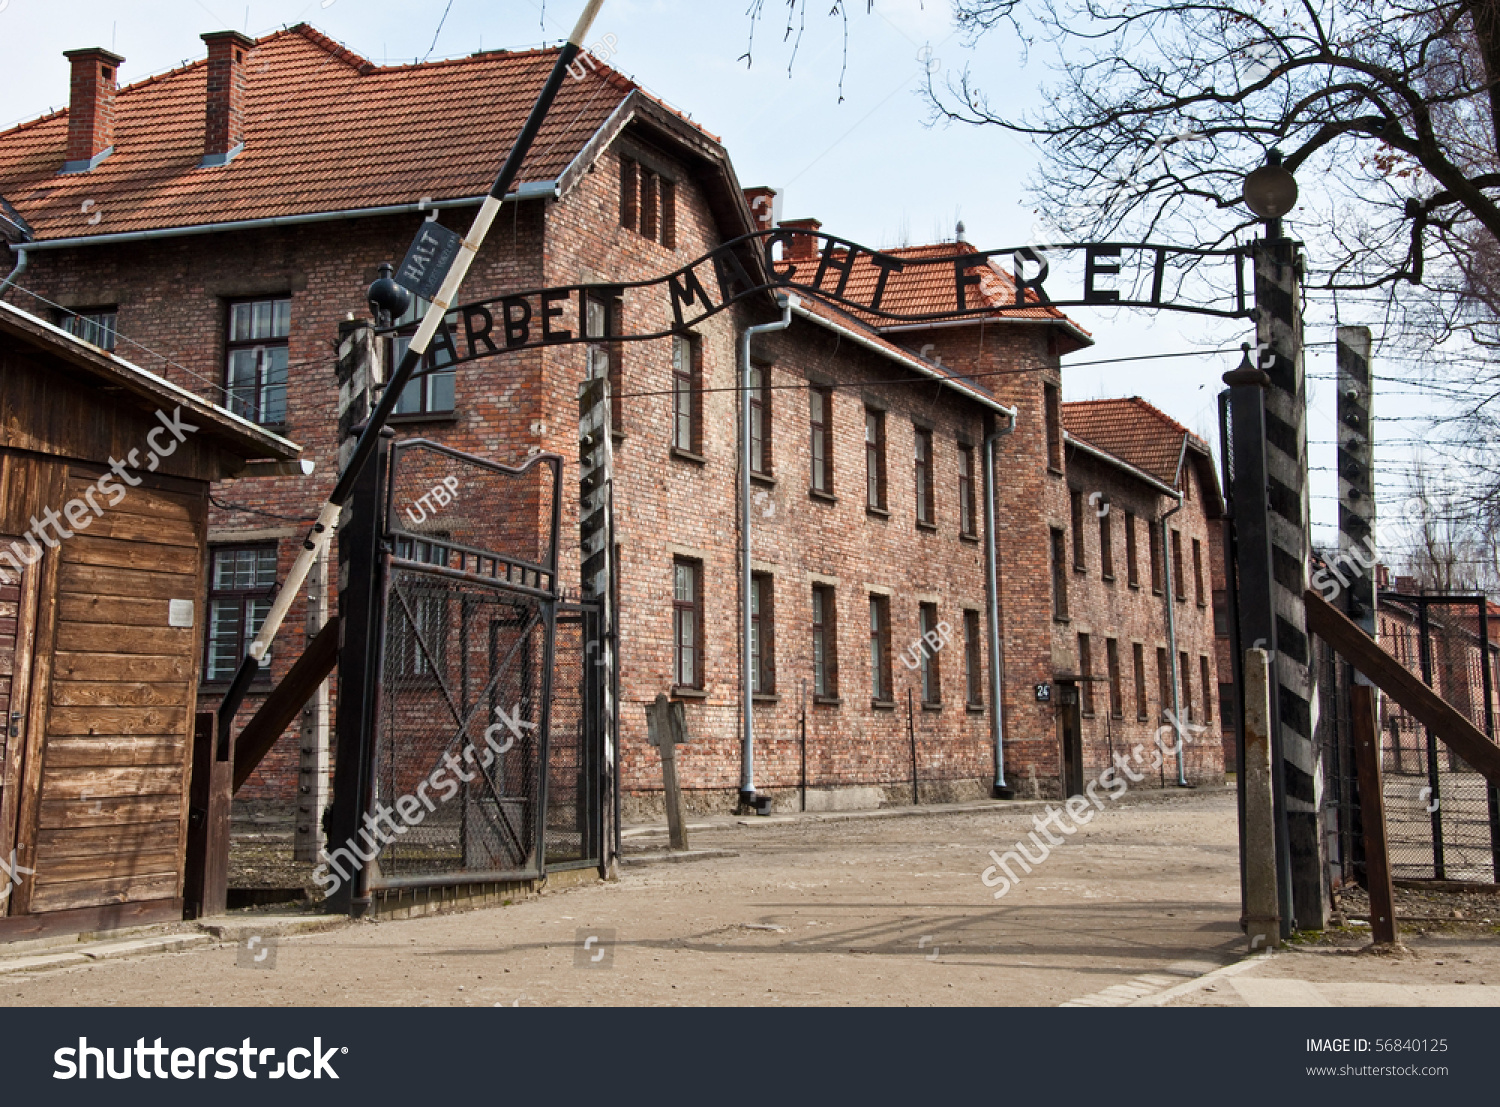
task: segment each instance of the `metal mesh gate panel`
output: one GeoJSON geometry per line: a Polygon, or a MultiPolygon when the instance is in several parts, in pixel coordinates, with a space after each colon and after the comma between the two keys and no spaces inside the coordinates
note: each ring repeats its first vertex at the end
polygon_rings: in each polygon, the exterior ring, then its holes
{"type": "Polygon", "coordinates": [[[385,615],[378,714],[374,737],[372,817],[395,828],[374,861],[372,888],[541,876],[546,864],[544,833],[552,719],[553,657],[557,593],[556,554],[559,459],[543,455],[519,470],[503,467],[417,439],[396,444],[392,452],[385,577],[385,615]]]}

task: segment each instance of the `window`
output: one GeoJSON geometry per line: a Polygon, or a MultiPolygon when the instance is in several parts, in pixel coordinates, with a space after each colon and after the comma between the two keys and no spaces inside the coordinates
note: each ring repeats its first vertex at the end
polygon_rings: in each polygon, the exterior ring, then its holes
{"type": "Polygon", "coordinates": [[[921,692],[923,705],[938,705],[941,701],[941,689],[939,660],[941,651],[932,648],[930,634],[939,640],[937,606],[933,603],[920,603],[919,608],[919,630],[923,644],[921,671],[921,692]]]}
{"type": "Polygon", "coordinates": [[[834,589],[827,585],[813,585],[812,590],[812,617],[811,621],[814,675],[814,695],[831,699],[837,696],[836,638],[835,621],[836,612],[834,589]]]}
{"type": "MultiPolygon", "coordinates": [[[[1228,637],[1230,633],[1230,616],[1228,605],[1227,591],[1223,589],[1215,589],[1212,594],[1214,629],[1215,635],[1221,637],[1228,637]]],[[[1382,637],[1388,637],[1388,632],[1382,631],[1382,637]]]]}
{"type": "Polygon", "coordinates": [[[674,334],[672,344],[673,413],[672,445],[675,449],[696,455],[701,452],[699,366],[697,343],[692,337],[674,334]]]}
{"type": "Polygon", "coordinates": [[[894,701],[894,687],[891,664],[890,615],[889,597],[881,595],[870,595],[870,648],[872,701],[887,703],[894,701]]]}
{"type": "Polygon", "coordinates": [[[226,381],[231,410],[248,420],[267,426],[281,426],[286,424],[286,395],[291,298],[269,298],[229,304],[226,381]]]}
{"type": "Polygon", "coordinates": [[[674,182],[628,158],[621,158],[620,226],[636,231],[645,237],[672,249],[676,248],[676,191],[674,182]]]}
{"type": "Polygon", "coordinates": [[[865,447],[867,466],[867,507],[886,510],[886,461],[885,412],[875,409],[865,408],[865,447]]]}
{"type": "Polygon", "coordinates": [[[1101,505],[1102,514],[1098,518],[1102,580],[1113,581],[1115,576],[1112,541],[1112,518],[1107,500],[1102,500],[1101,505]]]}
{"type": "Polygon", "coordinates": [[[1081,686],[1082,714],[1087,717],[1095,714],[1092,674],[1091,640],[1089,635],[1081,633],[1078,636],[1078,665],[1081,686]]]}
{"type": "Polygon", "coordinates": [[[1120,665],[1117,640],[1113,638],[1106,638],[1106,657],[1110,696],[1110,715],[1115,718],[1123,718],[1123,698],[1120,665]]]}
{"type": "Polygon", "coordinates": [[[832,395],[831,389],[813,387],[809,389],[810,429],[811,490],[828,495],[833,493],[832,456],[830,436],[832,395]]]}
{"type": "Polygon", "coordinates": [[[1133,654],[1134,678],[1136,706],[1136,716],[1138,720],[1147,720],[1149,713],[1147,698],[1144,653],[1143,644],[1135,643],[1132,648],[1133,654]]]}
{"type": "Polygon", "coordinates": [[[1195,600],[1198,607],[1205,607],[1205,591],[1202,562],[1201,543],[1200,539],[1194,538],[1192,542],[1192,556],[1195,587],[1195,600]]]}
{"type": "Polygon", "coordinates": [[[1161,544],[1160,529],[1154,522],[1148,526],[1148,543],[1150,567],[1151,587],[1153,594],[1159,595],[1163,592],[1161,544]]]}
{"type": "MultiPolygon", "coordinates": [[[[410,582],[410,617],[405,606],[393,602],[388,648],[393,652],[401,673],[413,676],[430,676],[445,668],[448,633],[447,599],[449,594],[447,587],[432,577],[410,582]]],[[[447,566],[449,560],[446,547],[426,541],[398,536],[394,551],[396,557],[428,564],[447,566]]]]}
{"type": "MultiPolygon", "coordinates": [[[[586,344],[586,379],[595,380],[603,377],[608,379],[611,409],[611,431],[618,432],[622,431],[621,370],[621,353],[618,342],[603,341],[586,344]]],[[[585,338],[612,338],[618,334],[618,301],[590,294],[586,300],[585,338]]]]}
{"type": "Polygon", "coordinates": [[[637,163],[628,158],[621,158],[620,222],[623,227],[633,230],[637,229],[639,222],[639,169],[637,163]]]}
{"type": "Polygon", "coordinates": [[[1196,719],[1193,702],[1192,689],[1192,675],[1189,654],[1182,651],[1179,655],[1181,682],[1181,705],[1184,719],[1190,722],[1196,719]]]}
{"type": "Polygon", "coordinates": [[[768,387],[769,369],[758,365],[751,365],[748,399],[750,410],[750,465],[752,473],[767,476],[771,473],[770,406],[770,393],[768,387]]]}
{"type": "Polygon", "coordinates": [[[752,693],[771,694],[775,692],[774,667],[774,641],[772,576],[766,574],[754,574],[751,580],[751,672],[752,693]]]}
{"type": "MultiPolygon", "coordinates": [[[[451,348],[434,342],[427,351],[417,372],[402,391],[393,412],[397,415],[417,415],[452,412],[455,407],[455,370],[451,368],[452,356],[451,348]]],[[[400,329],[393,335],[391,345],[391,372],[405,356],[418,327],[430,304],[421,297],[413,296],[407,311],[392,323],[400,329]]],[[[451,312],[444,322],[450,327],[455,324],[456,315],[451,312]]]]}
{"type": "Polygon", "coordinates": [[[977,537],[976,508],[974,478],[974,447],[960,443],[958,450],[958,463],[959,473],[958,488],[960,519],[960,535],[977,537]]]}
{"type": "Polygon", "coordinates": [[[1237,723],[1234,717],[1235,701],[1235,694],[1234,685],[1230,683],[1219,683],[1218,688],[1218,699],[1221,718],[1221,727],[1227,733],[1231,732],[1237,728],[1237,723]]]}
{"type": "Polygon", "coordinates": [[[933,465],[933,434],[930,429],[916,427],[914,436],[916,519],[918,523],[929,525],[934,524],[933,465]]]}
{"type": "Polygon", "coordinates": [[[1205,655],[1200,655],[1200,686],[1203,696],[1203,722],[1208,723],[1213,722],[1213,711],[1211,690],[1213,686],[1210,679],[1210,665],[1209,658],[1205,655]]]}
{"type": "Polygon", "coordinates": [[[964,610],[963,615],[965,638],[965,681],[968,706],[982,706],[984,702],[980,636],[980,615],[978,611],[964,610]]]}
{"type": "Polygon", "coordinates": [[[1171,554],[1172,560],[1171,569],[1173,576],[1173,591],[1178,601],[1186,601],[1186,583],[1183,568],[1184,567],[1181,536],[1179,531],[1171,530],[1171,554]]]}
{"type": "MultiPolygon", "coordinates": [[[[277,585],[277,547],[272,545],[212,548],[204,677],[205,681],[227,681],[233,678],[271,606],[277,585]]],[[[270,669],[262,665],[257,672],[256,679],[269,679],[270,669]]]]}
{"type": "Polygon", "coordinates": [[[1136,517],[1133,513],[1125,512],[1126,557],[1127,567],[1127,582],[1130,588],[1139,588],[1139,580],[1137,558],[1136,517]]]}
{"type": "Polygon", "coordinates": [[[1172,685],[1170,662],[1167,650],[1163,647],[1157,647],[1156,651],[1158,680],[1158,692],[1159,700],[1158,721],[1166,722],[1166,712],[1171,709],[1172,701],[1171,685],[1172,685]]]}
{"type": "Polygon", "coordinates": [[[674,661],[673,684],[679,688],[702,689],[704,680],[702,650],[702,563],[678,559],[674,563],[673,625],[674,661]]]}
{"type": "Polygon", "coordinates": [[[1068,616],[1067,581],[1066,570],[1066,541],[1063,531],[1058,528],[1050,528],[1054,617],[1058,620],[1066,620],[1068,616]]]}
{"type": "Polygon", "coordinates": [[[1060,409],[1060,391],[1058,386],[1053,384],[1044,384],[1044,414],[1047,438],[1047,451],[1048,467],[1060,473],[1063,469],[1063,438],[1060,409]]]}
{"type": "Polygon", "coordinates": [[[1077,489],[1070,489],[1070,503],[1073,546],[1073,568],[1079,572],[1086,572],[1084,528],[1083,493],[1077,489]]]}
{"type": "Polygon", "coordinates": [[[82,309],[65,315],[61,322],[61,328],[73,336],[104,350],[110,351],[115,350],[118,308],[112,306],[98,308],[82,309]]]}

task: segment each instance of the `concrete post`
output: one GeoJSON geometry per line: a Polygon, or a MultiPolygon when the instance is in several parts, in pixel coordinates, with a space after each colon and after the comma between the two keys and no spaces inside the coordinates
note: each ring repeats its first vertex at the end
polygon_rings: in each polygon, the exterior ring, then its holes
{"type": "Polygon", "coordinates": [[[1244,798],[1245,931],[1251,952],[1273,948],[1281,938],[1277,868],[1271,730],[1271,690],[1269,656],[1265,649],[1253,648],[1244,652],[1244,798]]]}
{"type": "MultiPolygon", "coordinates": [[[[316,862],[320,859],[323,845],[322,817],[328,801],[330,758],[329,680],[324,680],[302,710],[299,734],[299,772],[294,844],[295,860],[316,862]]],[[[328,552],[326,548],[320,552],[308,579],[306,621],[306,641],[310,643],[323,628],[328,619],[328,552]]]]}

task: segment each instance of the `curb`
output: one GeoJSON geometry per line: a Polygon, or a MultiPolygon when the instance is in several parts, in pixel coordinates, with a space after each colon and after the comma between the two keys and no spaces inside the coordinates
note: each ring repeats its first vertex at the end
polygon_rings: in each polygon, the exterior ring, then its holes
{"type": "Polygon", "coordinates": [[[664,863],[683,863],[720,858],[728,858],[740,856],[737,851],[718,849],[675,851],[669,850],[649,851],[636,854],[622,854],[619,859],[622,866],[630,867],[664,863]]]}
{"type": "Polygon", "coordinates": [[[0,961],[0,975],[84,965],[100,961],[156,953],[175,952],[212,943],[213,939],[206,933],[179,933],[120,942],[106,942],[88,943],[83,948],[0,961]]]}
{"type": "Polygon", "coordinates": [[[1276,955],[1274,949],[1250,955],[1239,961],[1225,966],[1162,992],[1147,996],[1126,1005],[1130,1007],[1161,1007],[1180,997],[1192,994],[1219,980],[1234,976],[1268,962],[1276,955]]]}

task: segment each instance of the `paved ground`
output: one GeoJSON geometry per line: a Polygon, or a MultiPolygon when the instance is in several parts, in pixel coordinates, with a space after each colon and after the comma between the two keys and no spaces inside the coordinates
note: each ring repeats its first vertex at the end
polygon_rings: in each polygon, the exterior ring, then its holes
{"type": "MultiPolygon", "coordinates": [[[[980,880],[990,849],[1007,850],[1028,831],[1040,805],[1020,804],[879,818],[721,819],[694,831],[692,846],[735,853],[689,863],[628,866],[617,884],[581,887],[508,906],[416,920],[357,924],[330,932],[282,937],[258,967],[241,967],[235,945],[208,945],[154,955],[0,977],[0,1005],[570,1005],[575,1004],[934,1005],[1115,1005],[1155,994],[1236,958],[1240,947],[1233,791],[1218,787],[1186,793],[1132,794],[1102,812],[998,902],[980,880]]],[[[646,848],[653,836],[636,833],[630,844],[646,848]]]]}

